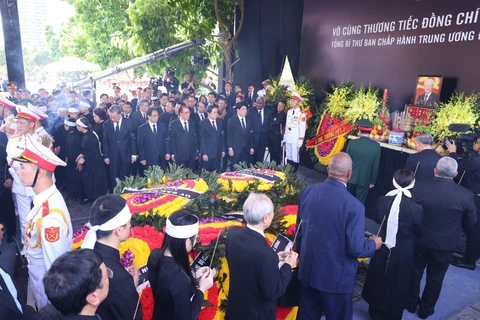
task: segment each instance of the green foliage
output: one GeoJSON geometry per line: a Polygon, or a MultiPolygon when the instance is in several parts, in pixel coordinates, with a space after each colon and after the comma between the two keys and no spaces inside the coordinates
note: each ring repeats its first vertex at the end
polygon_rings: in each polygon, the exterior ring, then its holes
{"type": "MultiPolygon", "coordinates": [[[[210,39],[205,46],[185,50],[167,58],[148,65],[146,69],[153,75],[162,75],[166,66],[177,68],[177,75],[186,72],[195,75],[195,82],[201,81],[205,74],[206,66],[197,67],[191,65],[190,58],[193,53],[202,53],[204,57],[211,60],[210,68],[215,68],[221,61],[221,53],[220,46],[216,43],[219,39],[210,36],[216,31],[217,22],[214,7],[214,0],[164,0],[160,1],[140,0],[133,1],[127,0],[65,0],[75,7],[76,14],[62,30],[60,46],[64,54],[75,55],[98,64],[104,69],[109,66],[127,61],[136,57],[150,53],[187,40],[202,37],[210,39]]],[[[220,15],[226,24],[230,25],[233,20],[233,9],[236,1],[228,0],[219,0],[220,15]]]]}
{"type": "Polygon", "coordinates": [[[117,184],[115,188],[114,189],[114,194],[121,194],[124,189],[124,188],[137,189],[139,190],[147,187],[147,180],[145,177],[133,176],[128,176],[121,180],[118,178],[116,178],[116,182],[117,184]]]}
{"type": "Polygon", "coordinates": [[[110,65],[126,61],[131,58],[127,50],[112,45],[112,35],[118,31],[122,32],[116,36],[126,37],[125,29],[131,25],[130,21],[126,12],[130,4],[130,0],[67,0],[67,2],[74,6],[76,13],[62,30],[60,36],[62,40],[60,45],[63,53],[66,55],[74,55],[86,60],[97,63],[104,69],[110,65]]]}

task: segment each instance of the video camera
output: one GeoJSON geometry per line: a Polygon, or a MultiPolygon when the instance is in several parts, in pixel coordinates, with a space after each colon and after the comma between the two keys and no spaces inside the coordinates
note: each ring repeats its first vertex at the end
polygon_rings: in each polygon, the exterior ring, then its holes
{"type": "Polygon", "coordinates": [[[450,124],[448,129],[453,132],[460,133],[460,137],[444,137],[444,144],[446,140],[452,141],[452,139],[457,146],[457,149],[459,145],[464,149],[468,151],[473,151],[473,146],[477,139],[480,134],[480,128],[472,129],[469,125],[465,124],[450,124]]]}

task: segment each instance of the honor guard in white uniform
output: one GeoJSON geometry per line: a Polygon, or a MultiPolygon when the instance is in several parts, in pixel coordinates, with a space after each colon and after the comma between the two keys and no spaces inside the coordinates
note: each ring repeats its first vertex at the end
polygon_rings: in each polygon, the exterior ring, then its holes
{"type": "Polygon", "coordinates": [[[2,123],[0,119],[1,126],[0,124],[0,131],[5,133],[6,134],[8,138],[16,134],[16,125],[15,116],[13,112],[16,108],[16,104],[7,99],[2,96],[0,96],[0,105],[2,108],[1,116],[3,120],[3,122],[2,123]]]}
{"type": "MultiPolygon", "coordinates": [[[[10,167],[9,171],[13,179],[12,192],[15,205],[18,214],[21,233],[21,242],[25,244],[24,238],[25,234],[25,225],[27,221],[26,218],[29,211],[34,194],[33,190],[29,187],[25,187],[18,177],[16,172],[19,168],[18,162],[13,161],[13,159],[20,156],[26,147],[27,136],[32,135],[36,138],[38,138],[34,131],[34,124],[39,118],[39,116],[27,107],[17,106],[18,113],[17,116],[17,126],[18,134],[11,136],[6,147],[7,155],[7,162],[9,163],[10,167]]],[[[23,256],[25,253],[25,247],[22,251],[23,256]]]]}
{"type": "Polygon", "coordinates": [[[271,88],[272,88],[271,84],[269,79],[267,79],[262,82],[263,88],[257,92],[258,97],[265,97],[267,93],[267,91],[271,88]]]}
{"type": "Polygon", "coordinates": [[[43,126],[43,120],[49,117],[48,116],[47,113],[46,115],[47,110],[46,106],[37,107],[30,104],[28,104],[28,109],[37,115],[37,119],[35,123],[35,134],[36,136],[38,141],[41,141],[45,139],[50,140],[49,148],[53,145],[53,139],[43,126]]]}
{"type": "Polygon", "coordinates": [[[72,248],[72,230],[71,219],[65,201],[53,182],[52,177],[53,172],[57,166],[66,166],[65,162],[60,159],[48,148],[43,145],[33,136],[29,135],[26,139],[26,147],[20,157],[13,159],[19,163],[18,176],[26,187],[31,187],[34,191],[33,207],[28,214],[25,229],[25,244],[27,248],[27,256],[29,275],[29,281],[28,288],[34,299],[37,308],[40,309],[49,302],[44,290],[43,278],[55,259],[72,248]]]}
{"type": "Polygon", "coordinates": [[[303,144],[305,135],[306,127],[306,116],[299,107],[299,104],[303,101],[302,97],[298,93],[292,93],[291,103],[292,109],[288,110],[287,115],[285,131],[284,137],[284,141],[286,144],[286,149],[287,163],[294,167],[295,171],[298,169],[299,161],[299,150],[303,144]]]}

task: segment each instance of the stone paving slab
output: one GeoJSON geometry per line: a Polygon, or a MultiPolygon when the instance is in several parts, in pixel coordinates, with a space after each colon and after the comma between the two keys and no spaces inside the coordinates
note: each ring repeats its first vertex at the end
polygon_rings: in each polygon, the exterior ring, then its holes
{"type": "Polygon", "coordinates": [[[451,317],[446,320],[476,320],[480,319],[480,311],[475,309],[471,307],[468,307],[451,317]]]}

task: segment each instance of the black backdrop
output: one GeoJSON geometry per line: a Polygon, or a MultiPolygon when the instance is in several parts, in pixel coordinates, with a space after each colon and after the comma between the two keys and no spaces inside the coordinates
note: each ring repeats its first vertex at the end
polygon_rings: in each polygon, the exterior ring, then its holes
{"type": "Polygon", "coordinates": [[[237,40],[237,48],[241,60],[234,67],[234,82],[242,84],[245,92],[250,83],[254,84],[257,90],[261,88],[261,82],[271,75],[276,76],[282,72],[286,56],[288,56],[294,77],[298,77],[301,38],[303,6],[303,0],[245,0],[245,17],[243,29],[237,40]]]}
{"type": "Polygon", "coordinates": [[[457,13],[475,11],[480,5],[480,1],[464,0],[399,0],[395,1],[373,0],[337,0],[333,1],[313,0],[304,0],[304,7],[301,54],[300,59],[300,74],[306,76],[314,83],[318,97],[327,88],[329,83],[338,83],[344,80],[350,80],[359,85],[371,83],[375,86],[388,89],[390,94],[390,106],[394,109],[402,109],[406,103],[412,103],[414,94],[417,75],[444,75],[444,83],[441,99],[446,101],[454,90],[468,92],[480,90],[479,76],[480,66],[479,58],[480,48],[479,32],[480,28],[480,15],[475,23],[464,25],[456,25],[457,13]],[[389,36],[398,37],[402,35],[417,36],[416,44],[349,48],[332,48],[332,41],[336,39],[340,41],[348,39],[383,38],[389,36]],[[353,26],[390,21],[396,21],[396,28],[394,32],[348,36],[333,36],[333,29],[339,26],[353,26]],[[452,13],[453,19],[451,26],[403,31],[398,30],[399,20],[407,20],[411,15],[413,19],[431,18],[433,12],[437,16],[452,13]],[[473,41],[449,43],[447,39],[444,43],[420,44],[418,36],[430,34],[447,34],[458,31],[475,31],[475,37],[473,41]]]}

